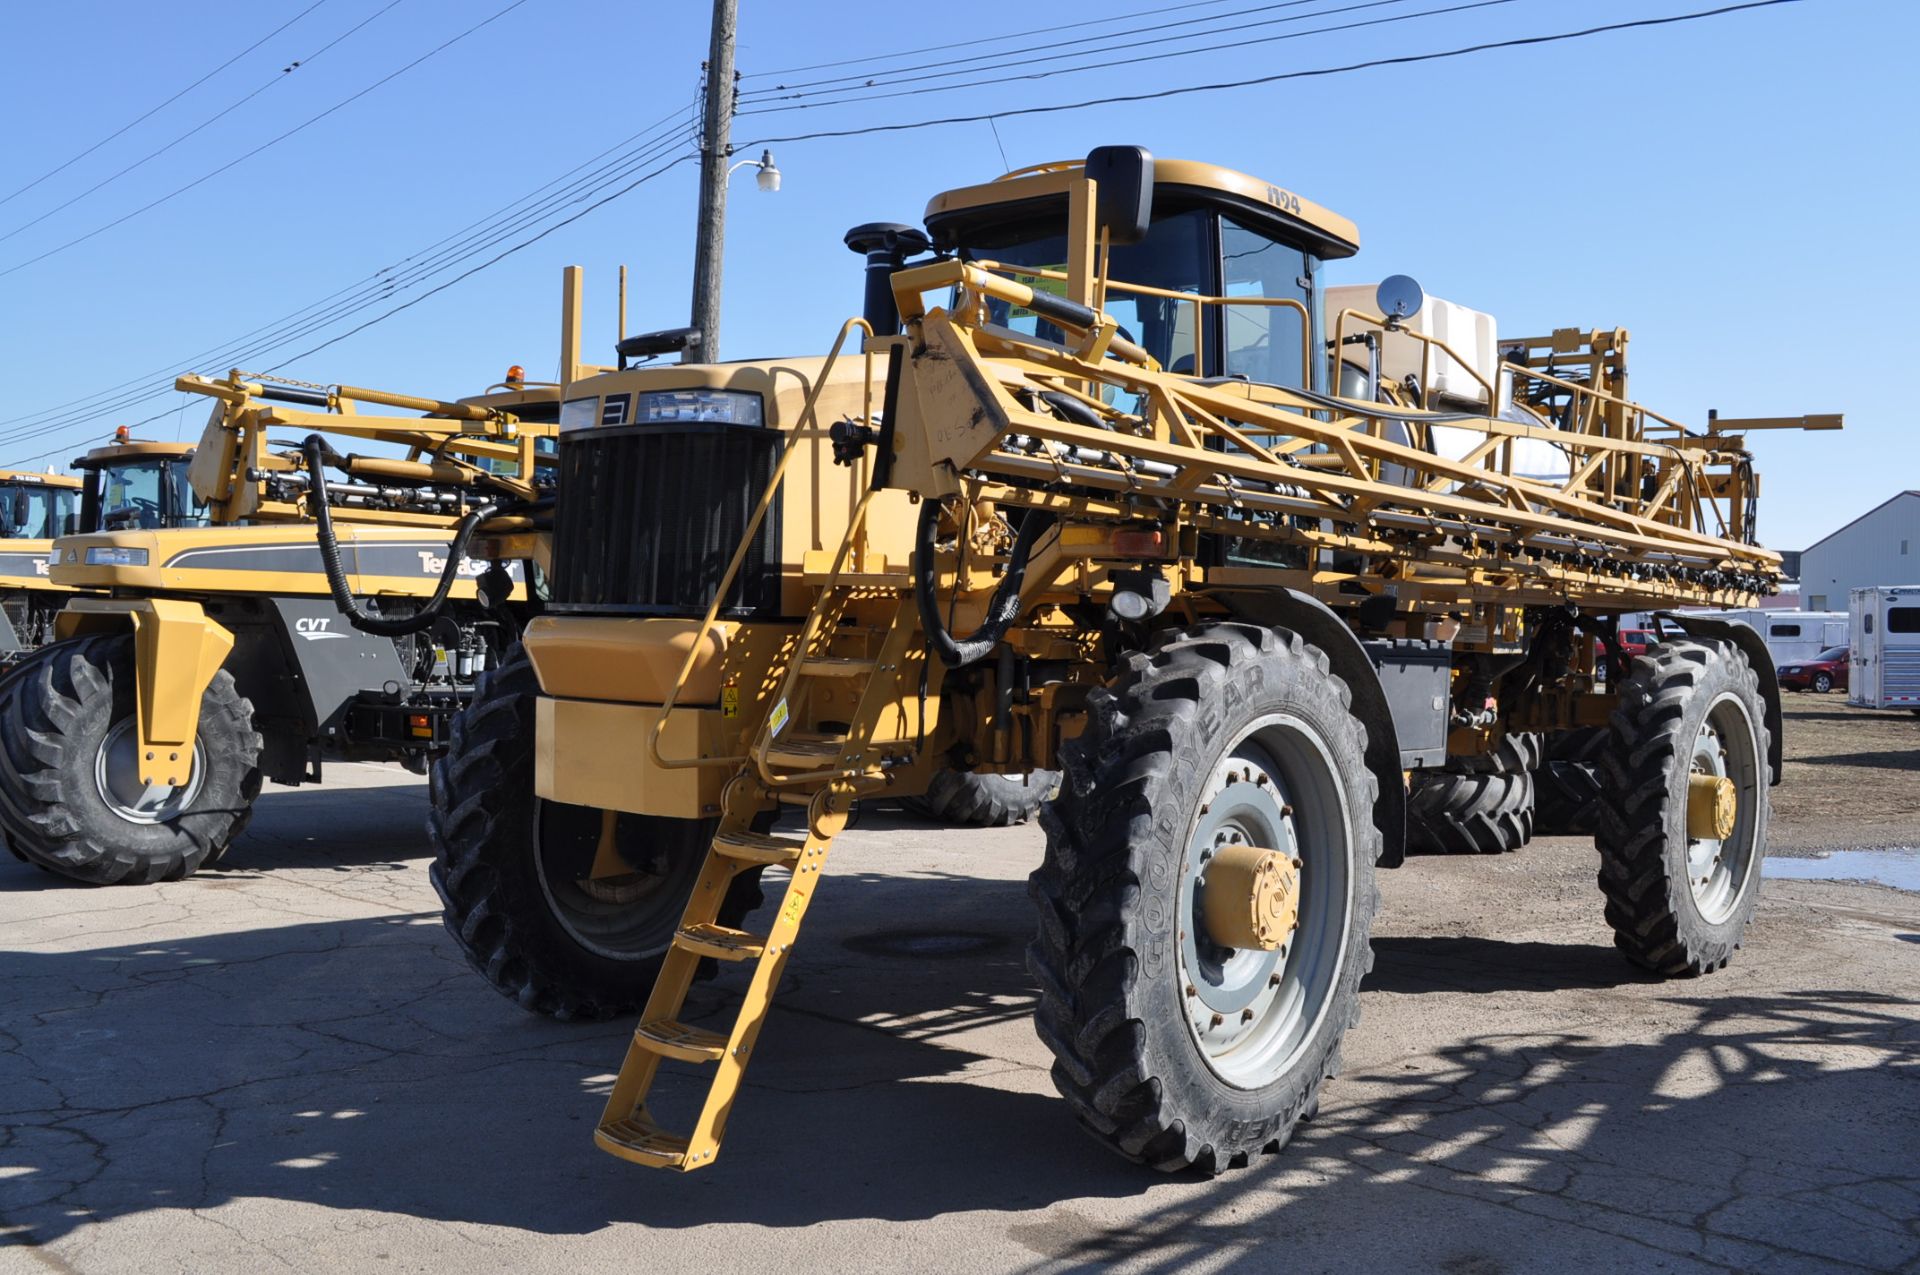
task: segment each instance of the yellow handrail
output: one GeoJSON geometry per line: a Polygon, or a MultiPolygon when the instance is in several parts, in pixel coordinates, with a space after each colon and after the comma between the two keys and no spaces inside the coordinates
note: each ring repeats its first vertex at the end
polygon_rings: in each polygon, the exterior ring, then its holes
{"type": "MultiPolygon", "coordinates": [[[[788,466],[798,449],[788,445],[751,516],[664,703],[659,719],[649,737],[648,746],[651,761],[665,769],[681,769],[745,763],[747,755],[716,758],[666,758],[659,750],[663,733],[707,635],[711,632],[727,594],[774,499],[784,481],[788,466]]],[[[849,333],[857,329],[870,338],[874,331],[863,318],[853,317],[842,326],[807,397],[796,429],[788,437],[800,438],[810,422],[817,421],[816,404],[849,333]]],[[[870,351],[867,385],[872,383],[870,351]]],[[[868,407],[871,416],[871,400],[869,392],[868,407]]]]}

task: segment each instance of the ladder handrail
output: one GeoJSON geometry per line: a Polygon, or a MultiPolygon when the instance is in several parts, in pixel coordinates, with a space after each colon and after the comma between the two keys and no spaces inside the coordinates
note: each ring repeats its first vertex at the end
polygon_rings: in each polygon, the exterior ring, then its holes
{"type": "MultiPolygon", "coordinates": [[[[746,755],[716,758],[666,758],[660,748],[663,733],[705,641],[717,621],[719,610],[784,479],[790,462],[798,449],[787,446],[748,523],[662,706],[661,714],[648,739],[650,759],[664,769],[689,769],[703,766],[738,765],[748,760],[746,755]]],[[[874,331],[864,318],[855,316],[844,322],[809,392],[796,428],[788,434],[790,439],[802,436],[812,422],[817,424],[816,405],[849,334],[858,328],[870,339],[874,331]]],[[[872,416],[872,353],[866,350],[866,415],[872,416]]]]}

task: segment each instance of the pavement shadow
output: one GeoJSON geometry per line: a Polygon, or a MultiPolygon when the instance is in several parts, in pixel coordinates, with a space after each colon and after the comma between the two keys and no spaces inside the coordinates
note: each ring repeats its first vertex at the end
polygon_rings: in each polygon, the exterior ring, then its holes
{"type": "MultiPolygon", "coordinates": [[[[394,870],[432,855],[424,832],[428,811],[426,783],[420,782],[354,788],[351,799],[324,784],[264,792],[257,800],[249,826],[218,863],[202,868],[187,884],[207,884],[255,879],[285,868],[328,866],[344,871],[386,866],[394,870]],[[340,803],[344,798],[357,802],[352,836],[340,836],[340,803]]],[[[89,890],[99,888],[46,871],[11,854],[0,854],[0,894],[55,889],[89,890]]]]}
{"type": "MultiPolygon", "coordinates": [[[[590,1131],[630,1027],[555,1024],[519,1013],[465,968],[432,913],[296,925],[52,954],[10,953],[0,1052],[0,1242],[40,1244],[100,1219],[258,1197],[559,1235],[587,1234],[619,1222],[672,1229],[723,1221],[783,1229],[854,1217],[906,1222],[960,1212],[1040,1210],[1081,1198],[1142,1198],[1166,1179],[1112,1157],[1078,1132],[1022,1023],[1035,995],[1021,958],[1030,925],[1020,882],[848,874],[821,896],[718,1165],[688,1176],[642,1172],[593,1150],[590,1131]]],[[[1128,1256],[1172,1271],[1213,1251],[1241,1252],[1278,1217],[1399,1218],[1418,1185],[1520,1211],[1543,1198],[1639,1226],[1726,1206],[1729,1180],[1757,1166],[1807,1189],[1786,1206],[1738,1222],[1786,1244],[1798,1209],[1847,1210],[1880,1266],[1920,1255],[1912,1155],[1885,1164],[1889,1119],[1920,1138],[1911,1091],[1920,1069],[1914,1002],[1855,993],[1740,996],[1647,996],[1664,1025],[1645,1042],[1607,1045],[1578,1029],[1482,1040],[1336,1082],[1319,1119],[1284,1157],[1214,1183],[1196,1204],[1127,1206],[1140,1220],[1119,1231],[1068,1220],[1021,1237],[1042,1261],[1094,1267],[1128,1256]],[[1259,1194],[1277,1171],[1311,1167],[1280,1199],[1259,1194]],[[1873,1139],[1845,1141],[1869,1117],[1882,1125],[1873,1139]],[[1658,1148],[1695,1148],[1680,1165],[1658,1148]],[[1647,1219],[1646,1196],[1671,1196],[1647,1219]]],[[[1376,989],[1427,991],[1436,965],[1455,992],[1610,985],[1590,947],[1481,940],[1383,938],[1376,989]]],[[[702,986],[688,1010],[695,1019],[719,1012],[720,990],[702,986]]],[[[669,1109],[695,1092],[677,1073],[664,1090],[669,1109]]]]}
{"type": "Polygon", "coordinates": [[[1612,945],[1502,940],[1469,936],[1379,936],[1373,940],[1376,965],[1363,984],[1363,990],[1407,994],[1458,992],[1552,991],[1576,988],[1600,989],[1661,981],[1629,964],[1612,945]]]}

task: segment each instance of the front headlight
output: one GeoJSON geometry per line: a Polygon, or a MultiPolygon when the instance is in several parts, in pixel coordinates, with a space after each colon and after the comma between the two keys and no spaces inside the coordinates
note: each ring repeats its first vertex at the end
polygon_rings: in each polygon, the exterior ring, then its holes
{"type": "Polygon", "coordinates": [[[145,566],[148,562],[148,551],[144,548],[137,548],[113,546],[97,546],[86,549],[85,561],[88,566],[145,566]]]}
{"type": "Polygon", "coordinates": [[[1780,670],[1780,674],[1796,674],[1802,671],[1801,666],[1790,666],[1780,670]]]}
{"type": "Polygon", "coordinates": [[[715,390],[664,390],[637,393],[633,423],[640,424],[684,422],[708,422],[755,426],[763,425],[762,399],[758,394],[715,390]]]}

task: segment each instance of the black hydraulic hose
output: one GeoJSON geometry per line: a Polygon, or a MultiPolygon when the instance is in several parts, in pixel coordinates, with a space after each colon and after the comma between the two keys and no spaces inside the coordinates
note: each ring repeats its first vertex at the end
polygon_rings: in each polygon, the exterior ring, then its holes
{"type": "Polygon", "coordinates": [[[466,550],[477,526],[496,512],[493,504],[475,508],[459,520],[448,548],[448,558],[434,592],[424,607],[410,616],[387,618],[370,615],[361,610],[346,580],[329,508],[325,467],[331,451],[323,437],[311,434],[301,446],[308,466],[308,498],[315,521],[320,555],[334,604],[355,628],[376,636],[397,637],[425,631],[438,620],[466,555],[466,550]]]}
{"type": "Polygon", "coordinates": [[[917,606],[929,646],[950,668],[962,668],[980,661],[996,647],[1021,614],[1021,587],[1034,543],[1055,523],[1054,513],[1040,510],[1027,510],[1018,529],[1005,574],[989,601],[981,628],[965,638],[955,639],[941,616],[936,596],[937,580],[935,549],[940,505],[936,499],[923,500],[917,526],[914,560],[914,582],[917,606]]]}

